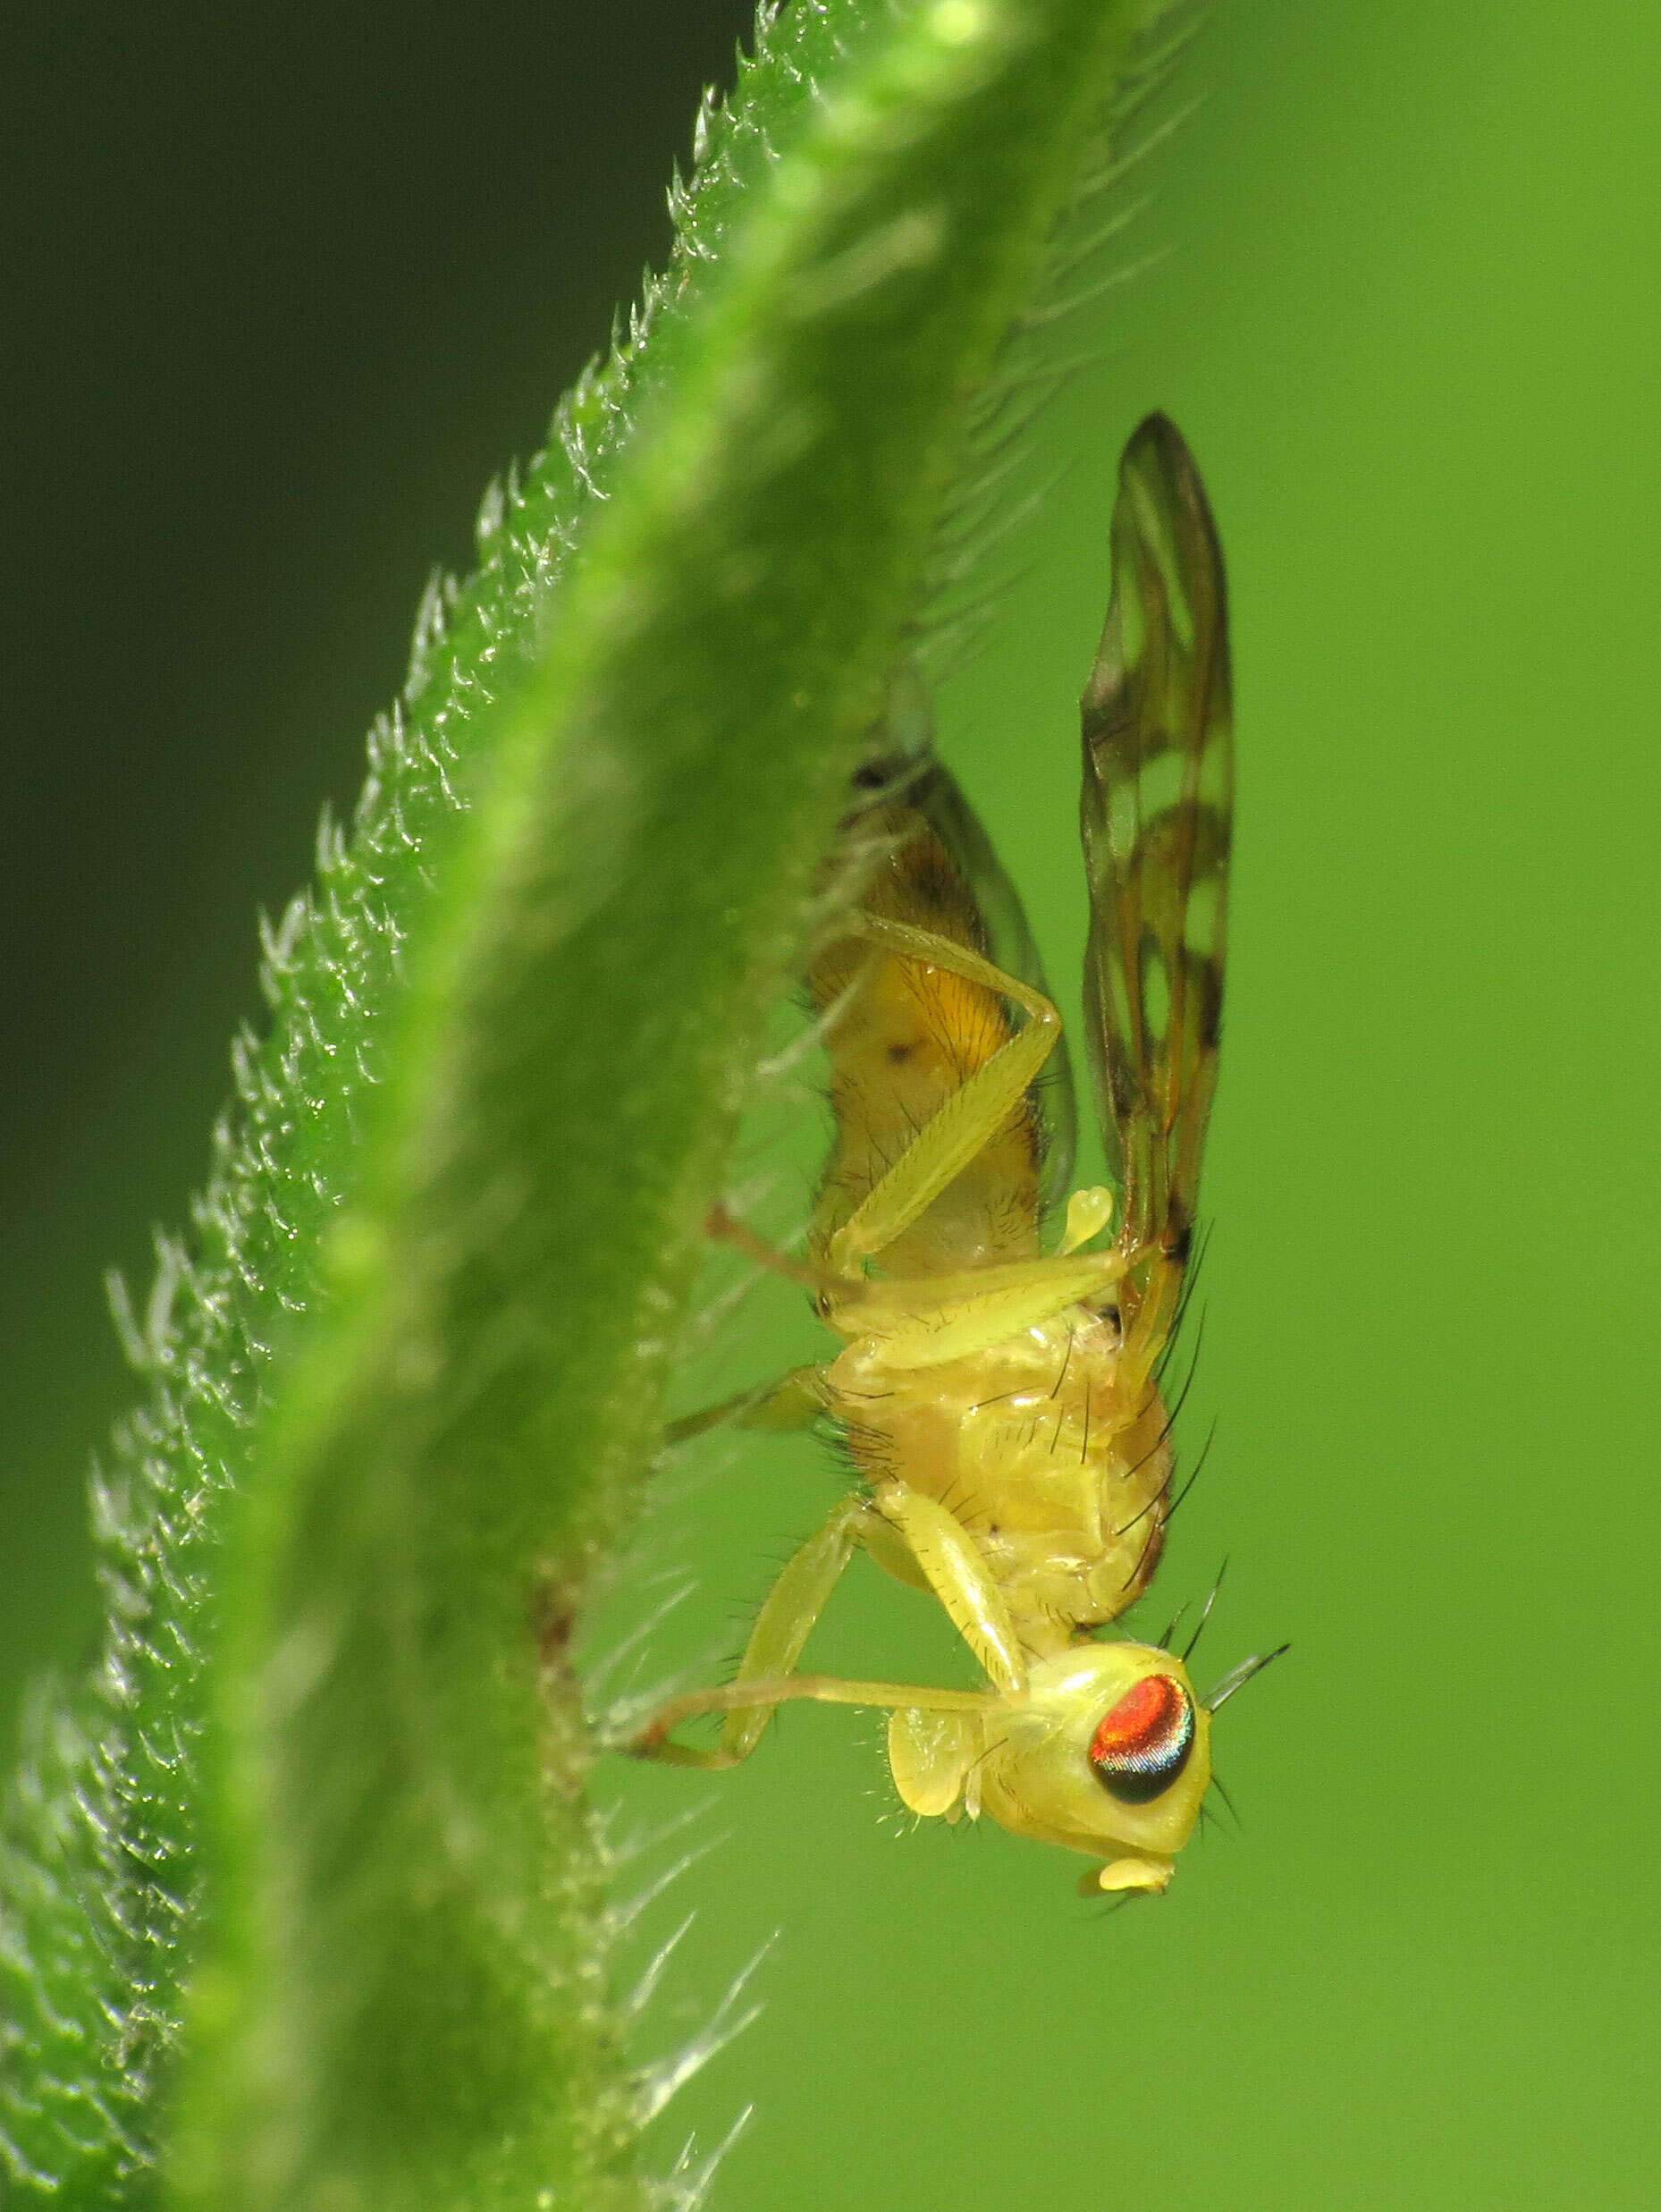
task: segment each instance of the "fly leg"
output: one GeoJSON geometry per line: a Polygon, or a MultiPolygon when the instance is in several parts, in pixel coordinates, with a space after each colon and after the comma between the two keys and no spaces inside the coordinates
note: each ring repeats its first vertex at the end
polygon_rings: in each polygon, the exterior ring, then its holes
{"type": "Polygon", "coordinates": [[[907,1713],[923,1711],[949,1715],[986,1715],[1000,1710],[1005,1701],[994,1693],[811,1675],[797,1674],[772,1679],[762,1677],[687,1693],[666,1702],[645,1729],[624,1748],[632,1755],[671,1764],[712,1769],[734,1767],[748,1755],[754,1741],[739,1751],[725,1748],[733,1718],[754,1722],[750,1733],[756,1741],[779,1705],[801,1700],[907,1713]],[[713,1712],[725,1712],[730,1717],[720,1746],[705,1751],[672,1742],[670,1732],[683,1721],[713,1712]]]}
{"type": "MultiPolygon", "coordinates": [[[[898,1533],[926,1583],[998,1691],[1016,1697],[1026,1690],[1027,1661],[1005,1600],[982,1553],[957,1517],[941,1502],[899,1482],[888,1479],[878,1489],[875,1506],[890,1530],[898,1533]]],[[[866,1539],[873,1552],[879,1545],[866,1539]]]]}
{"type": "MultiPolygon", "coordinates": [[[[825,1365],[811,1364],[790,1371],[769,1383],[760,1384],[664,1424],[663,1445],[675,1446],[721,1425],[779,1433],[806,1431],[826,1409],[825,1365]]],[[[712,1208],[704,1226],[706,1235],[734,1248],[759,1266],[804,1285],[817,1295],[835,1288],[845,1291],[852,1286],[832,1285],[822,1273],[777,1250],[719,1204],[712,1208]]]]}
{"type": "Polygon", "coordinates": [[[755,1749],[778,1705],[796,1699],[957,1712],[982,1710],[999,1701],[981,1693],[944,1691],[798,1675],[792,1670],[850,1558],[879,1516],[863,1498],[843,1499],[821,1530],[797,1550],[781,1573],[759,1613],[735,1682],[668,1700],[628,1748],[634,1754],[682,1766],[720,1769],[740,1764],[755,1749]],[[708,1749],[676,1743],[671,1732],[687,1719],[715,1711],[727,1716],[718,1743],[708,1749]]]}
{"type": "MultiPolygon", "coordinates": [[[[1080,1249],[1105,1227],[1112,1213],[1112,1193],[1098,1186],[1072,1194],[1059,1249],[1052,1257],[974,1271],[972,1278],[870,1281],[864,1269],[906,1230],[992,1139],[1043,1068],[1060,1033],[1060,1017],[1051,1000],[955,941],[909,924],[859,913],[849,920],[848,933],[1008,996],[1028,1015],[1027,1022],[946,1101],[830,1240],[822,1269],[780,1254],[718,1205],[709,1216],[706,1230],[759,1265],[797,1282],[813,1293],[822,1315],[845,1337],[881,1339],[886,1364],[911,1368],[940,1364],[997,1344],[1117,1282],[1141,1254],[1125,1251],[1086,1253],[1080,1249]]],[[[791,1426],[768,1417],[754,1425],[791,1426]]]]}
{"type": "Polygon", "coordinates": [[[1004,1597],[981,1551],[956,1515],[940,1501],[894,1480],[881,1483],[877,1493],[886,1544],[867,1537],[867,1549],[898,1578],[920,1584],[937,1599],[985,1671],[999,1695],[982,1707],[982,1724],[957,1710],[945,1710],[914,1696],[890,1712],[888,1757],[896,1788],[912,1812],[957,1820],[964,1811],[979,1815],[976,1760],[986,1747],[985,1714],[1023,1698],[1029,1684],[1026,1659],[1004,1597]]]}
{"type": "Polygon", "coordinates": [[[824,1367],[814,1364],[792,1370],[770,1383],[758,1385],[665,1424],[662,1439],[666,1447],[679,1444],[719,1426],[780,1433],[807,1431],[825,1410],[824,1367]]]}
{"type": "MultiPolygon", "coordinates": [[[[1011,999],[1028,1016],[1024,1024],[946,1101],[829,1241],[830,1316],[839,1327],[838,1308],[864,1333],[875,1311],[910,1302],[930,1334],[938,1334],[940,1304],[961,1288],[937,1279],[927,1284],[864,1284],[864,1268],[903,1235],[999,1132],[1043,1068],[1060,1033],[1060,1017],[1051,1000],[956,941],[906,924],[859,914],[849,924],[849,933],[906,958],[944,970],[1011,999]],[[837,1296],[837,1283],[850,1279],[861,1285],[857,1294],[837,1296]]],[[[1097,1186],[1072,1194],[1060,1249],[1052,1258],[977,1271],[982,1284],[965,1302],[988,1312],[995,1306],[1012,1316],[1007,1323],[994,1312],[974,1350],[1000,1340],[1117,1280],[1131,1262],[1123,1254],[1080,1253],[1111,1218],[1112,1193],[1097,1186]]],[[[931,1360],[907,1360],[906,1364],[932,1364],[964,1355],[959,1349],[940,1349],[931,1360]]]]}
{"type": "Polygon", "coordinates": [[[953,1819],[980,1811],[974,1777],[988,1724],[1025,1697],[1027,1662],[1003,1597],[972,1538],[949,1509],[924,1494],[889,1482],[873,1505],[856,1496],[847,1499],[787,1565],[761,1609],[735,1682],[670,1699],[627,1748],[635,1755],[704,1769],[736,1767],[755,1749],[774,1711],[785,1702],[805,1700],[889,1710],[889,1758],[897,1790],[914,1813],[953,1819]],[[795,1673],[806,1642],[856,1549],[863,1545],[891,1573],[936,1596],[994,1685],[983,1693],[795,1673]],[[709,1748],[677,1743],[673,1733],[683,1722],[713,1712],[726,1715],[720,1740],[709,1748]]]}
{"type": "Polygon", "coordinates": [[[983,986],[1016,1004],[1028,1018],[941,1106],[829,1241],[828,1258],[832,1275],[858,1279],[866,1262],[879,1254],[916,1220],[1002,1127],[1045,1065],[1060,1033],[1060,1016],[1050,1000],[953,940],[907,924],[861,913],[849,917],[847,933],[900,956],[983,986]]]}

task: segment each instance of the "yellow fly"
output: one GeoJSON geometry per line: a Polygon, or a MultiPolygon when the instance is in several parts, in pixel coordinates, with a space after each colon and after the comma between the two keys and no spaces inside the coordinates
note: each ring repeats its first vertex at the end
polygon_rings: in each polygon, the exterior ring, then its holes
{"type": "Polygon", "coordinates": [[[1070,1169],[1071,1099],[1058,1021],[1012,891],[965,803],[941,766],[865,779],[883,788],[855,819],[881,855],[857,905],[811,964],[809,993],[827,1022],[836,1140],[812,1220],[808,1265],[783,1262],[722,1216],[718,1228],[764,1262],[807,1279],[840,1352],[722,1410],[752,1427],[837,1423],[864,1480],[785,1566],[760,1612],[734,1683],[670,1700],[630,1747],[641,1754],[701,1768],[733,1765],[751,1754],[778,1705],[799,1698],[889,1710],[889,1756],[898,1794],[917,1815],[977,1818],[1103,1859],[1086,1891],[1162,1891],[1210,1783],[1210,1714],[1258,1660],[1200,1700],[1180,1657],[1142,1642],[1095,1638],[1144,1591],[1159,1558],[1174,1471],[1159,1368],[1179,1317],[1219,1034],[1233,772],[1227,615],[1221,553],[1198,472],[1175,426],[1158,415],[1142,423],[1125,452],[1112,527],[1112,596],[1083,706],[1083,840],[1092,900],[1085,1016],[1115,1189],[1074,1191],[1056,1251],[1040,1248],[1047,1195],[1070,1169]],[[940,1602],[985,1674],[982,1691],[858,1681],[797,1672],[806,1639],[858,1547],[890,1574],[940,1602]],[[717,1746],[690,1747],[671,1733],[688,1718],[726,1715],[717,1746]]]}

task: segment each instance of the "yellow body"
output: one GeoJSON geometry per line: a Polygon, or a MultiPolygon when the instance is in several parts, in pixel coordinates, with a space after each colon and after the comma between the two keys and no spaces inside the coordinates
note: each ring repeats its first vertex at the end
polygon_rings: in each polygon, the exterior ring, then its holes
{"type": "Polygon", "coordinates": [[[935,1369],[896,1372],[856,1338],[828,1370],[826,1401],[879,1505],[896,1470],[906,1485],[948,1505],[979,1549],[1030,1652],[1041,1656],[1067,1647],[1083,1629],[1105,1625],[1127,1608],[1147,1585],[1161,1553],[1173,1466],[1165,1409],[1156,1390],[1127,1404],[1121,1380],[1119,1330],[1082,1305],[982,1354],[935,1369]]]}
{"type": "MultiPolygon", "coordinates": [[[[1026,1325],[957,1358],[901,1367],[870,1329],[866,1298],[824,1302],[825,1319],[849,1341],[823,1375],[824,1401],[880,1506],[894,1478],[949,1507],[979,1548],[1030,1651],[1045,1655],[1118,1617],[1144,1588],[1159,1559],[1172,1471],[1166,1411],[1156,1387],[1126,1361],[1121,1314],[1110,1287],[1100,1298],[1029,1320],[1049,1300],[1038,1259],[1043,1133],[1029,1085],[964,1169],[880,1255],[884,1279],[905,1279],[915,1311],[928,1313],[927,1285],[1022,1264],[1009,1317],[1026,1325]]],[[[836,1141],[814,1218],[811,1248],[817,1263],[835,1266],[837,1237],[915,1138],[1016,1039],[1016,1027],[998,991],[892,946],[852,934],[832,941],[810,968],[810,994],[819,1009],[844,1009],[829,1028],[836,1141]]],[[[975,901],[929,823],[908,806],[891,801],[875,823],[886,854],[861,902],[861,916],[984,959],[987,950],[975,901]]]]}
{"type": "Polygon", "coordinates": [[[837,1423],[863,1481],[787,1565],[761,1611],[734,1684],[672,1700],[633,1745],[640,1753],[707,1767],[747,1758],[779,1704],[795,1698],[887,1707],[895,1786],[920,1816],[991,1818],[1012,1832],[1105,1858],[1086,1886],[1109,1891],[1162,1890],[1210,1783],[1210,1719],[1177,1657],[1144,1643],[1093,1640],[1140,1595],[1159,1564],[1174,1468],[1157,1372],[1178,1313],[1217,1042],[1230,781],[1226,643],[1219,554],[1193,463],[1170,425],[1151,418],[1126,450],[1114,526],[1115,590],[1084,704],[1086,855],[1093,903],[1086,1006],[1117,1192],[1075,1192],[1055,1250],[1044,1250],[1049,1152],[1069,1136],[1050,1102],[1061,1031],[1000,871],[944,771],[917,765],[850,817],[849,832],[872,859],[858,901],[812,959],[808,992],[825,1026],[836,1134],[810,1230],[808,1279],[840,1352],[725,1411],[758,1426],[837,1423]],[[797,1671],[807,1637],[856,1549],[941,1604],[984,1672],[981,1691],[851,1681],[797,1671]],[[704,1711],[726,1714],[719,1747],[704,1751],[673,1739],[679,1722],[704,1711]]]}

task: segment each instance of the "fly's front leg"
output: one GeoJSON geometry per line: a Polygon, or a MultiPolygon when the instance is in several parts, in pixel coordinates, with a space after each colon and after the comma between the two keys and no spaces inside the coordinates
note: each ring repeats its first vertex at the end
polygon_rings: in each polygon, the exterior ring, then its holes
{"type": "Polygon", "coordinates": [[[774,1679],[762,1678],[688,1693],[668,1701],[645,1730],[626,1747],[631,1754],[673,1764],[716,1769],[735,1765],[749,1753],[778,1706],[800,1700],[886,1710],[963,1715],[987,1715],[1002,1710],[1006,1701],[994,1693],[828,1676],[795,1674],[774,1679]],[[758,1716],[752,1738],[744,1750],[729,1753],[723,1747],[704,1752],[669,1740],[670,1731],[686,1720],[713,1712],[727,1712],[731,1722],[758,1716]]]}
{"type": "Polygon", "coordinates": [[[752,1753],[779,1706],[801,1700],[889,1710],[890,1765],[901,1796],[913,1811],[956,1818],[982,1737],[979,1724],[1005,1710],[1026,1691],[1026,1660],[1004,1600],[974,1543],[948,1508],[900,1483],[883,1485],[879,1510],[857,1497],[847,1499],[787,1565],[762,1608],[734,1683],[686,1693],[667,1701],[628,1747],[634,1755],[708,1770],[737,1766],[752,1753]],[[915,1580],[938,1598],[995,1686],[980,1692],[797,1674],[795,1664],[855,1549],[863,1543],[906,1580],[915,1580]],[[726,1716],[719,1743],[706,1749],[675,1742],[674,1731],[687,1721],[716,1712],[726,1716]]]}
{"type": "Polygon", "coordinates": [[[938,1500],[899,1482],[887,1480],[879,1489],[876,1504],[885,1521],[903,1540],[927,1583],[999,1692],[1016,1696],[1026,1688],[1026,1659],[1005,1600],[981,1552],[955,1515],[938,1500]]]}
{"type": "Polygon", "coordinates": [[[763,1735],[773,1708],[783,1697],[811,1694],[798,1690],[780,1693],[778,1678],[790,1676],[812,1631],[874,1514],[864,1499],[856,1496],[842,1500],[821,1530],[799,1548],[780,1573],[758,1615],[734,1684],[670,1700],[628,1748],[637,1755],[653,1757],[669,1763],[710,1769],[731,1768],[749,1756],[763,1735]],[[708,1749],[672,1742],[670,1733],[682,1720],[715,1710],[729,1715],[717,1745],[708,1749]]]}
{"type": "Polygon", "coordinates": [[[1018,1005],[1028,1017],[1023,1026],[949,1098],[830,1240],[830,1271],[838,1277],[861,1277],[865,1261],[874,1258],[912,1225],[1000,1129],[1044,1066],[1060,1033],[1060,1015],[1049,999],[948,937],[886,918],[859,913],[849,919],[847,933],[915,961],[976,983],[1018,1005]]]}

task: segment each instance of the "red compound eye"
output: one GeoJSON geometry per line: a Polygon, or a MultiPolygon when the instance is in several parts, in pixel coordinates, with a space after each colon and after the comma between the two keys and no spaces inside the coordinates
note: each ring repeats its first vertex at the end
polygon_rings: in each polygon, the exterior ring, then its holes
{"type": "Polygon", "coordinates": [[[1112,1706],[1098,1724],[1089,1748],[1089,1759],[1099,1778],[1112,1795],[1127,1803],[1148,1803],[1172,1785],[1185,1767],[1193,1747],[1195,1727],[1193,1701],[1185,1687],[1173,1677],[1157,1673],[1144,1677],[1112,1706]]]}

